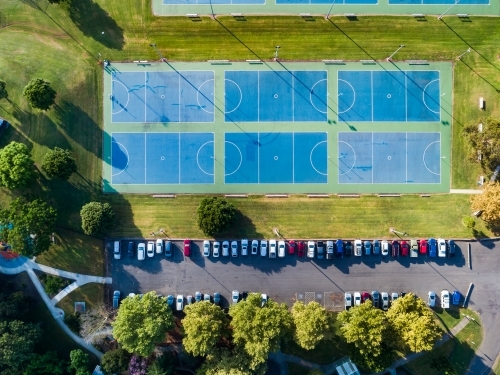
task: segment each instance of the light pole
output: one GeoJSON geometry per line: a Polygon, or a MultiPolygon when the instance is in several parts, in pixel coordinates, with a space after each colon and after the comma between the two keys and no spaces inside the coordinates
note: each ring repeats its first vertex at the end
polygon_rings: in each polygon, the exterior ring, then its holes
{"type": "Polygon", "coordinates": [[[329,10],[325,18],[327,21],[329,18],[329,16],[332,10],[335,3],[335,0],[333,0],[333,1],[329,10]]]}
{"type": "Polygon", "coordinates": [[[150,47],[151,45],[155,50],[161,59],[161,61],[165,61],[166,63],[166,60],[156,46],[156,44],[154,43],[150,43],[150,47]]]}
{"type": "Polygon", "coordinates": [[[387,61],[391,61],[392,57],[401,49],[405,47],[406,46],[402,44],[402,45],[399,46],[396,50],[396,51],[391,54],[387,59],[387,61]]]}
{"type": "Polygon", "coordinates": [[[458,61],[459,60],[466,54],[471,52],[471,48],[468,48],[468,49],[457,57],[458,61]]]}
{"type": "Polygon", "coordinates": [[[438,20],[441,20],[444,15],[449,12],[450,9],[459,3],[460,0],[457,0],[454,4],[449,7],[445,12],[438,17],[438,20]]]}
{"type": "Polygon", "coordinates": [[[278,52],[280,48],[280,46],[275,46],[276,50],[275,52],[275,56],[274,58],[276,62],[278,59],[278,52]]]}

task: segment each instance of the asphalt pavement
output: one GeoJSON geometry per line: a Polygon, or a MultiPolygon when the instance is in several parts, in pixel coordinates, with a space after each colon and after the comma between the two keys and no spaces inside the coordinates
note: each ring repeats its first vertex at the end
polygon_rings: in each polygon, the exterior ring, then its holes
{"type": "Polygon", "coordinates": [[[457,255],[453,258],[428,258],[422,255],[417,258],[402,257],[396,258],[378,255],[337,258],[332,260],[300,258],[295,255],[272,259],[258,255],[213,258],[202,256],[202,241],[192,241],[192,257],[185,258],[182,251],[182,240],[174,241],[174,253],[171,259],[159,254],[141,261],[126,256],[126,239],[122,244],[122,260],[109,259],[109,274],[113,279],[113,289],[121,291],[123,296],[129,293],[144,293],[153,290],[164,295],[173,294],[193,295],[197,291],[212,294],[217,291],[221,293],[223,306],[229,305],[232,291],[265,293],[275,300],[292,305],[295,300],[311,301],[316,300],[328,308],[339,309],[339,301],[332,303],[334,295],[339,296],[344,292],[367,291],[377,290],[381,292],[412,292],[425,299],[430,289],[439,296],[441,289],[459,290],[462,295],[466,295],[470,282],[474,284],[468,305],[481,315],[485,337],[471,365],[469,373],[477,375],[488,374],[500,350],[500,320],[498,314],[500,295],[500,279],[497,274],[500,269],[500,259],[496,253],[500,246],[500,242],[494,241],[471,242],[471,269],[468,263],[467,242],[457,241],[457,255]]]}

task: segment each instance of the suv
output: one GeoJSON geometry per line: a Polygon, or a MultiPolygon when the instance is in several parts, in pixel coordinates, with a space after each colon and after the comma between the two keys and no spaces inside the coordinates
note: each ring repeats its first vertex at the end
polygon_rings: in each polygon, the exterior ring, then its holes
{"type": "Polygon", "coordinates": [[[129,243],[128,241],[128,256],[129,258],[133,258],[134,256],[134,244],[135,246],[134,242],[130,241],[129,243]]]}
{"type": "Polygon", "coordinates": [[[333,259],[334,257],[334,245],[333,241],[329,240],[327,242],[326,259],[333,259]]]}
{"type": "Polygon", "coordinates": [[[285,257],[285,242],[282,240],[281,239],[278,243],[278,257],[282,257],[281,258],[285,257]]]}
{"type": "Polygon", "coordinates": [[[362,257],[362,241],[360,239],[356,239],[354,242],[354,256],[360,257],[361,255],[362,257]]]}
{"type": "Polygon", "coordinates": [[[269,240],[269,258],[276,258],[276,240],[272,239],[273,240],[269,240]]]}
{"type": "Polygon", "coordinates": [[[206,240],[204,240],[203,243],[203,254],[205,257],[209,257],[210,255],[210,241],[206,240]]]}
{"type": "Polygon", "coordinates": [[[319,259],[323,259],[324,257],[324,242],[322,241],[318,241],[317,244],[317,258],[319,259]]]}
{"type": "Polygon", "coordinates": [[[229,242],[227,241],[223,241],[222,246],[222,256],[224,257],[229,256],[229,242]]]}
{"type": "Polygon", "coordinates": [[[242,239],[241,242],[241,255],[243,256],[247,256],[248,254],[248,240],[246,239],[242,239]]]}
{"type": "Polygon", "coordinates": [[[395,241],[392,241],[392,257],[398,257],[399,255],[399,248],[400,246],[398,241],[397,240],[393,240],[395,241]]]}
{"type": "Polygon", "coordinates": [[[145,258],[145,244],[143,243],[139,243],[137,249],[137,256],[138,260],[144,260],[145,258]]]}
{"type": "Polygon", "coordinates": [[[232,241],[231,244],[231,251],[232,257],[237,257],[238,255],[238,246],[237,241],[232,241]]]}
{"type": "Polygon", "coordinates": [[[121,254],[120,241],[114,241],[114,249],[113,251],[114,259],[121,259],[121,254]]]}
{"type": "Polygon", "coordinates": [[[365,255],[371,255],[371,248],[372,246],[370,242],[369,241],[365,241],[364,243],[365,255]]]}
{"type": "Polygon", "coordinates": [[[314,241],[308,241],[307,246],[307,257],[310,258],[314,258],[315,254],[315,245],[314,241]]]}
{"type": "Polygon", "coordinates": [[[455,255],[456,250],[455,247],[455,241],[453,240],[449,240],[448,243],[447,253],[448,257],[454,257],[455,255]]]}
{"type": "Polygon", "coordinates": [[[171,257],[172,255],[172,242],[168,240],[166,240],[164,245],[165,249],[165,257],[171,257]]]}
{"type": "Polygon", "coordinates": [[[156,253],[158,254],[162,254],[163,250],[163,240],[161,239],[157,239],[156,244],[156,253]]]}
{"type": "Polygon", "coordinates": [[[352,254],[352,245],[351,241],[347,241],[346,240],[344,249],[345,255],[345,256],[349,256],[349,258],[352,254]]]}

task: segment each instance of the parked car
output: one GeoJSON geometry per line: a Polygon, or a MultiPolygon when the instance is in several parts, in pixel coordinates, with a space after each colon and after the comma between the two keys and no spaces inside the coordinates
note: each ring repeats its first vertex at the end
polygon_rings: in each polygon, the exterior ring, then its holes
{"type": "Polygon", "coordinates": [[[457,290],[455,290],[452,295],[452,304],[455,305],[459,305],[461,299],[461,295],[459,291],[457,290]]]}
{"type": "Polygon", "coordinates": [[[211,298],[210,294],[206,294],[206,292],[203,296],[203,301],[208,302],[212,301],[211,300],[211,298]]]}
{"type": "Polygon", "coordinates": [[[398,241],[397,240],[393,240],[391,245],[392,251],[392,257],[398,257],[399,255],[400,249],[400,245],[398,241]]]}
{"type": "Polygon", "coordinates": [[[326,259],[333,259],[334,257],[334,242],[330,240],[327,241],[326,252],[326,259]]]}
{"type": "Polygon", "coordinates": [[[172,255],[172,242],[168,240],[166,240],[164,245],[165,251],[165,257],[171,257],[172,255]]]}
{"type": "Polygon", "coordinates": [[[436,299],[436,295],[434,291],[429,291],[428,294],[428,298],[427,305],[430,307],[434,307],[435,305],[436,299]]]}
{"type": "Polygon", "coordinates": [[[290,255],[294,255],[295,253],[296,244],[294,240],[290,240],[288,244],[288,254],[290,255]]]}
{"type": "Polygon", "coordinates": [[[371,302],[371,297],[369,293],[365,291],[364,290],[361,294],[361,303],[364,303],[365,301],[370,300],[371,302]]]}
{"type": "Polygon", "coordinates": [[[352,254],[352,242],[350,241],[346,241],[344,245],[344,252],[345,256],[349,256],[349,258],[352,254]]]}
{"type": "Polygon", "coordinates": [[[315,245],[314,241],[308,241],[307,246],[307,257],[310,258],[314,258],[315,254],[315,245]]]}
{"type": "Polygon", "coordinates": [[[189,257],[191,256],[191,240],[187,239],[185,239],[184,242],[184,256],[189,257]]]}
{"type": "Polygon", "coordinates": [[[229,242],[227,241],[223,241],[222,246],[222,256],[225,257],[229,256],[229,242]]]}
{"type": "Polygon", "coordinates": [[[158,254],[162,254],[163,252],[163,240],[161,239],[157,239],[156,242],[156,253],[158,254]]]}
{"type": "Polygon", "coordinates": [[[116,309],[119,307],[120,298],[121,292],[117,290],[116,289],[113,293],[113,308],[116,309]]]}
{"type": "Polygon", "coordinates": [[[252,243],[251,254],[253,255],[257,255],[258,251],[258,249],[259,245],[258,240],[253,240],[252,243]]]}
{"type": "Polygon", "coordinates": [[[382,292],[381,294],[382,306],[381,306],[384,311],[387,311],[389,306],[389,296],[387,292],[382,292]]]}
{"type": "Polygon", "coordinates": [[[210,255],[210,241],[206,240],[204,240],[203,243],[203,254],[205,257],[209,257],[210,255]]]}
{"type": "Polygon", "coordinates": [[[239,299],[239,291],[235,290],[233,290],[232,293],[232,304],[234,304],[238,303],[239,299]]]}
{"type": "Polygon", "coordinates": [[[446,289],[441,291],[441,306],[444,310],[445,309],[449,308],[450,295],[449,294],[448,289],[447,291],[446,289]]]}
{"type": "Polygon", "coordinates": [[[237,257],[238,255],[238,246],[237,241],[232,241],[231,244],[231,253],[232,257],[237,257]]]}
{"type": "Polygon", "coordinates": [[[391,294],[391,303],[394,303],[399,297],[398,293],[394,292],[392,293],[391,294]]]}
{"type": "Polygon", "coordinates": [[[281,240],[278,243],[278,257],[282,257],[281,258],[285,257],[285,241],[281,240]]]}
{"type": "Polygon", "coordinates": [[[261,294],[261,307],[263,307],[267,302],[268,298],[267,294],[261,294]]]}
{"type": "Polygon", "coordinates": [[[304,257],[305,253],[305,245],[304,241],[299,241],[297,245],[297,253],[298,257],[304,257]]]}
{"type": "Polygon", "coordinates": [[[128,256],[129,258],[133,258],[134,256],[134,244],[135,246],[134,242],[130,241],[128,243],[128,251],[127,249],[128,256]]]}
{"type": "Polygon", "coordinates": [[[371,248],[372,246],[370,242],[369,241],[365,241],[364,243],[365,255],[371,255],[371,248]]]}
{"type": "Polygon", "coordinates": [[[213,251],[212,253],[214,258],[218,258],[220,255],[220,243],[217,241],[216,240],[213,244],[213,251]]]}
{"type": "Polygon", "coordinates": [[[200,302],[202,298],[202,296],[201,292],[197,291],[195,293],[195,302],[200,302]]]}
{"type": "Polygon", "coordinates": [[[242,239],[241,242],[241,255],[243,256],[247,256],[248,254],[248,240],[246,239],[242,239]]]}
{"type": "Polygon", "coordinates": [[[345,299],[344,297],[345,303],[345,310],[347,310],[351,308],[352,306],[352,297],[351,293],[347,293],[346,291],[345,295],[345,299]]]}
{"type": "Polygon", "coordinates": [[[316,246],[317,250],[317,258],[319,259],[323,259],[324,257],[325,248],[324,247],[324,242],[322,241],[318,241],[316,246]]]}
{"type": "Polygon", "coordinates": [[[147,244],[147,256],[149,257],[153,257],[155,253],[154,250],[154,242],[150,241],[148,241],[147,244]]]}
{"type": "Polygon", "coordinates": [[[340,239],[339,238],[336,242],[336,255],[338,258],[342,258],[344,254],[344,244],[342,240],[340,239]]]}
{"type": "Polygon", "coordinates": [[[219,305],[220,303],[220,299],[221,297],[219,292],[215,292],[214,294],[213,301],[215,305],[219,305]]]}
{"type": "Polygon", "coordinates": [[[428,241],[428,249],[429,257],[435,258],[437,253],[437,243],[435,239],[434,238],[430,238],[428,241]]]}
{"type": "Polygon", "coordinates": [[[175,299],[173,295],[168,295],[166,301],[168,306],[172,309],[173,309],[174,301],[175,299]]]}
{"type": "Polygon", "coordinates": [[[362,241],[360,239],[356,239],[354,242],[354,256],[360,257],[361,255],[362,257],[362,241]]]}
{"type": "Polygon", "coordinates": [[[184,303],[184,299],[183,295],[178,295],[176,299],[176,310],[179,311],[183,311],[184,303]]]}
{"type": "Polygon", "coordinates": [[[373,243],[373,254],[375,255],[379,255],[381,252],[381,248],[380,241],[378,240],[374,240],[373,243]]]}
{"type": "Polygon", "coordinates": [[[438,238],[437,243],[438,241],[438,257],[446,257],[447,253],[446,244],[445,240],[441,238],[438,238]]]}
{"type": "Polygon", "coordinates": [[[404,256],[408,256],[409,254],[409,246],[407,242],[403,240],[401,243],[401,255],[404,256]]]}
{"type": "Polygon", "coordinates": [[[2,118],[0,118],[0,131],[2,131],[6,129],[10,126],[10,123],[6,120],[2,118]]]}
{"type": "Polygon", "coordinates": [[[193,300],[193,299],[192,295],[188,295],[186,298],[187,305],[191,305],[193,300]]]}
{"type": "Polygon", "coordinates": [[[261,249],[260,247],[261,256],[263,257],[267,256],[267,241],[265,240],[261,240],[261,249]]]}
{"type": "Polygon", "coordinates": [[[448,257],[454,257],[456,252],[456,245],[454,240],[450,240],[448,241],[448,245],[447,249],[448,251],[447,253],[448,257]]]}
{"type": "Polygon", "coordinates": [[[381,252],[382,256],[388,256],[389,252],[389,242],[384,240],[383,242],[382,240],[382,245],[381,252]]]}
{"type": "Polygon", "coordinates": [[[424,255],[428,253],[428,244],[426,240],[425,239],[421,239],[419,242],[419,250],[420,254],[424,255]]]}
{"type": "Polygon", "coordinates": [[[137,256],[138,260],[144,260],[145,258],[145,254],[146,250],[145,245],[144,243],[139,243],[137,249],[137,256]]]}
{"type": "Polygon", "coordinates": [[[114,259],[121,259],[121,250],[120,241],[114,241],[113,253],[114,259]]]}
{"type": "Polygon", "coordinates": [[[412,239],[410,242],[410,257],[414,258],[418,257],[418,243],[416,239],[412,239]]]}
{"type": "Polygon", "coordinates": [[[272,239],[273,240],[269,240],[269,258],[276,258],[276,252],[277,254],[276,245],[276,240],[272,239]]]}
{"type": "Polygon", "coordinates": [[[354,295],[354,306],[359,306],[361,303],[361,294],[359,292],[355,292],[354,295]]]}
{"type": "Polygon", "coordinates": [[[374,290],[373,290],[371,294],[372,298],[373,304],[374,307],[378,308],[380,303],[380,293],[378,291],[374,290]]]}

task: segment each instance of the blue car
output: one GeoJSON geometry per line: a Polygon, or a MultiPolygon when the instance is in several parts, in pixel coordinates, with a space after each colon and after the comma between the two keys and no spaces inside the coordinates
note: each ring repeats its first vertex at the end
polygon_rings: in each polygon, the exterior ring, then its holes
{"type": "Polygon", "coordinates": [[[343,256],[343,251],[344,253],[343,246],[343,241],[340,239],[339,238],[336,242],[336,255],[338,258],[342,258],[343,256]]]}
{"type": "Polygon", "coordinates": [[[452,295],[452,304],[455,305],[459,305],[461,297],[461,295],[459,291],[455,290],[452,295]]]}
{"type": "Polygon", "coordinates": [[[429,257],[434,258],[436,257],[437,251],[437,242],[434,238],[430,238],[428,241],[429,251],[429,257]]]}

